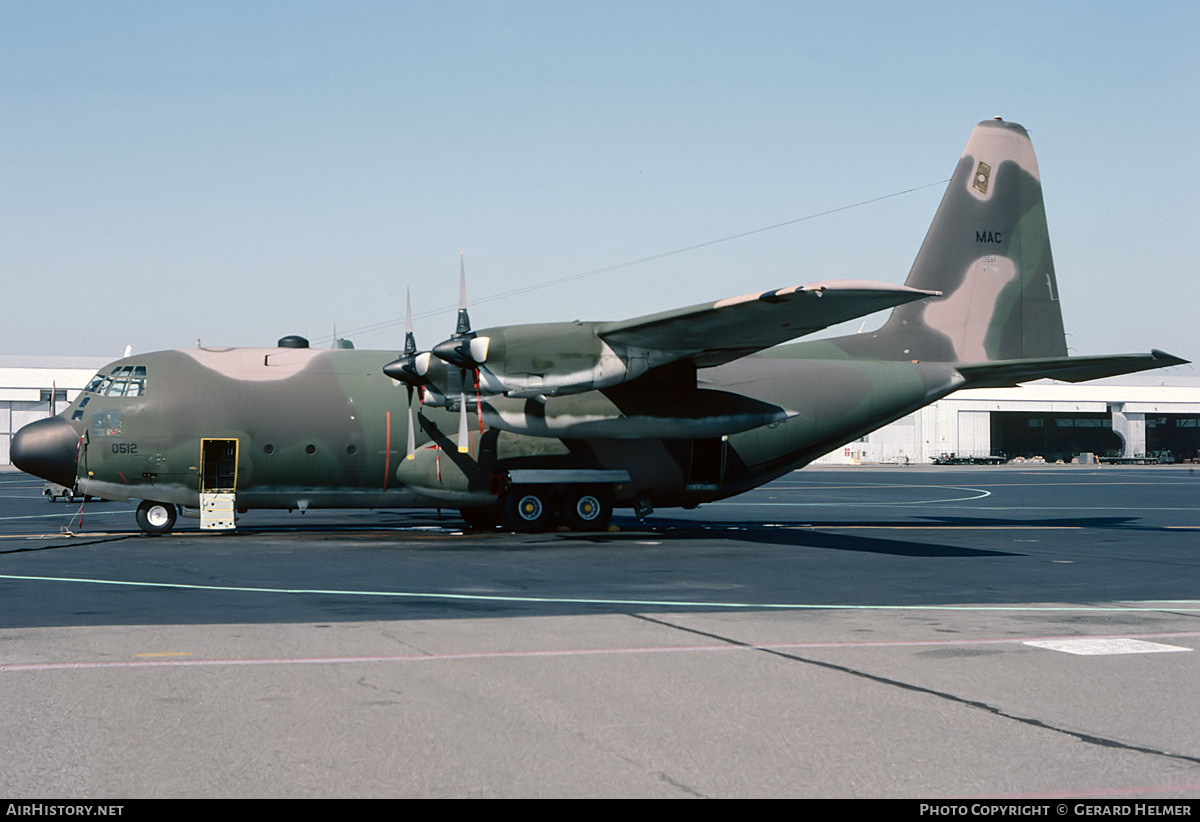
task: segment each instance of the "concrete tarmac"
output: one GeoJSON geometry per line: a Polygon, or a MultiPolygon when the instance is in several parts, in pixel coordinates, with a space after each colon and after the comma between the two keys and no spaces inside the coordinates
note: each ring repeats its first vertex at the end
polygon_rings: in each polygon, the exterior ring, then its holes
{"type": "Polygon", "coordinates": [[[0,712],[1,788],[6,795],[39,798],[222,797],[641,797],[1195,798],[1200,786],[1200,475],[1187,467],[1010,466],[997,468],[808,468],[741,497],[690,512],[663,511],[643,522],[619,515],[608,533],[523,535],[465,532],[456,516],[429,511],[249,512],[237,534],[204,534],[188,518],[164,538],[138,534],[129,503],[79,504],[45,502],[39,481],[13,471],[0,476],[0,712]]]}

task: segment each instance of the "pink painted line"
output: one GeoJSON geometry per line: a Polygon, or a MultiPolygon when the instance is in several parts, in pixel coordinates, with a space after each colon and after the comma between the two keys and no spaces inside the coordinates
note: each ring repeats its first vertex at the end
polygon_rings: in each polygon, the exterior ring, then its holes
{"type": "Polygon", "coordinates": [[[1143,796],[1147,794],[1183,793],[1190,798],[1200,791],[1200,783],[1186,783],[1175,785],[1127,786],[1118,788],[1079,789],[1056,791],[1004,794],[989,794],[985,796],[952,798],[965,801],[973,800],[997,800],[1080,799],[1131,796],[1143,796]]]}
{"type": "Polygon", "coordinates": [[[709,651],[754,650],[747,647],[731,645],[687,646],[603,649],[580,649],[529,651],[506,651],[348,657],[320,657],[184,660],[36,663],[9,665],[0,665],[0,671],[52,670],[75,669],[171,667],[197,667],[231,665],[279,665],[441,661],[475,659],[587,656],[611,654],[635,654],[709,651]]]}
{"type": "Polygon", "coordinates": [[[992,639],[861,641],[851,642],[805,642],[746,645],[726,644],[679,646],[471,652],[435,654],[323,657],[221,659],[199,660],[194,659],[32,663],[0,665],[0,672],[121,668],[198,667],[241,665],[275,665],[450,661],[454,660],[619,655],[674,653],[819,649],[870,648],[1020,644],[1031,641],[1086,639],[1163,639],[1200,637],[1200,631],[1184,632],[1042,637],[1023,637],[992,639]]]}

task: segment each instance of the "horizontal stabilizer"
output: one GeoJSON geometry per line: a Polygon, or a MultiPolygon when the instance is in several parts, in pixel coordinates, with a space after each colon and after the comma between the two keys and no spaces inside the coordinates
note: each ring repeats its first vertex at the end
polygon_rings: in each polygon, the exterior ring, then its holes
{"type": "Polygon", "coordinates": [[[1040,378],[1047,378],[1070,382],[1079,382],[1187,363],[1188,361],[1156,349],[1147,354],[1112,355],[991,361],[979,363],[963,363],[954,365],[967,381],[963,388],[1008,387],[1040,378]]]}
{"type": "Polygon", "coordinates": [[[857,280],[831,280],[741,296],[623,321],[602,324],[597,330],[598,336],[612,344],[655,350],[688,352],[687,357],[699,367],[713,367],[836,324],[909,302],[939,295],[939,292],[891,284],[857,280]]]}

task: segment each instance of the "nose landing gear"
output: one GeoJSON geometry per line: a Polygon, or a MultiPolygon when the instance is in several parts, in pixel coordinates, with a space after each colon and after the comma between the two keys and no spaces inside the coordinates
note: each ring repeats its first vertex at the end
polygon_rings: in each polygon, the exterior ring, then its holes
{"type": "Polygon", "coordinates": [[[170,532],[174,526],[177,516],[176,505],[146,500],[139,504],[136,511],[136,519],[139,526],[145,533],[158,535],[170,532]]]}

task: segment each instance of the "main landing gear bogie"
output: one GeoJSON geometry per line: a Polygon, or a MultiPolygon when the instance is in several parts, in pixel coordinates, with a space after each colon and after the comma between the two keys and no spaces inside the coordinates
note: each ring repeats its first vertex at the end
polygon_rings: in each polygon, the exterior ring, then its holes
{"type": "Polygon", "coordinates": [[[136,519],[141,530],[148,534],[160,535],[170,532],[175,524],[177,516],[176,505],[148,500],[143,500],[136,509],[136,519]]]}
{"type": "Polygon", "coordinates": [[[611,517],[613,505],[611,495],[606,489],[584,486],[527,485],[513,487],[506,492],[501,503],[502,525],[507,529],[522,533],[534,533],[548,531],[560,523],[573,531],[596,531],[605,529],[611,517]]]}

